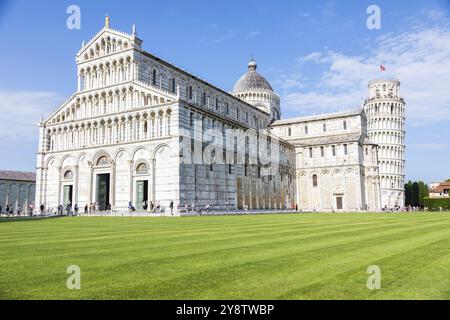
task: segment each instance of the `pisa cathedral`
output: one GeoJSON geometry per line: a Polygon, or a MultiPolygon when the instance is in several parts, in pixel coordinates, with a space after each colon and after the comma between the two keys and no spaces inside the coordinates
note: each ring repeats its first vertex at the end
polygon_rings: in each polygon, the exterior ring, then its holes
{"type": "Polygon", "coordinates": [[[40,123],[36,178],[36,205],[44,204],[48,210],[61,205],[98,203],[102,211],[110,205],[116,210],[127,210],[129,200],[140,210],[149,210],[149,202],[159,203],[164,210],[172,202],[178,207],[193,206],[197,208],[209,205],[212,210],[274,210],[298,208],[304,211],[380,211],[383,207],[404,206],[404,166],[405,104],[400,95],[398,81],[376,80],[369,83],[369,96],[363,108],[317,116],[281,119],[280,99],[269,83],[257,70],[256,62],[252,60],[246,72],[236,83],[231,94],[145,51],[134,27],[131,34],[111,29],[108,18],[105,26],[88,42],[83,44],[76,56],[78,75],[78,90],[49,116],[40,123]],[[190,161],[195,158],[194,145],[200,145],[200,161],[190,161]],[[212,161],[204,163],[205,149],[210,153],[212,161]],[[218,139],[209,131],[225,133],[218,139]],[[243,138],[226,132],[244,132],[243,138]],[[252,140],[246,132],[251,132],[258,140],[252,140]],[[268,155],[277,161],[265,162],[268,155]],[[252,153],[258,154],[253,160],[252,153]]]}

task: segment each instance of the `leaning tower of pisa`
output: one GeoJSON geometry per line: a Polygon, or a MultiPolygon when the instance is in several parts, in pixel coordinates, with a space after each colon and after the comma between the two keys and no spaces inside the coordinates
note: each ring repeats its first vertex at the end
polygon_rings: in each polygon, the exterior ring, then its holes
{"type": "Polygon", "coordinates": [[[369,139],[373,142],[379,145],[378,158],[381,189],[381,201],[382,207],[404,206],[405,135],[405,103],[403,99],[400,95],[400,82],[396,80],[374,80],[369,83],[369,97],[365,102],[364,108],[367,118],[367,128],[369,139]]]}

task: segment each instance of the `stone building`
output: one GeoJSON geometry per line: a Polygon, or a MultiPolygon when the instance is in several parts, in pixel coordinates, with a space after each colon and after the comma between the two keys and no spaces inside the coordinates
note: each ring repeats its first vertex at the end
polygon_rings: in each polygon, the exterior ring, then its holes
{"type": "Polygon", "coordinates": [[[377,157],[377,146],[367,138],[366,125],[367,121],[363,110],[358,109],[349,111],[333,113],[319,116],[309,116],[276,121],[271,126],[274,134],[279,136],[295,147],[297,181],[296,186],[296,199],[299,199],[299,206],[308,210],[318,210],[335,211],[344,209],[348,211],[371,210],[379,210],[381,206],[377,157]]]}
{"type": "Polygon", "coordinates": [[[35,197],[35,173],[29,172],[8,171],[0,170],[0,206],[2,206],[2,211],[4,212],[7,205],[11,206],[15,212],[20,204],[22,211],[26,211],[30,204],[34,205],[35,197]]]}
{"type": "Polygon", "coordinates": [[[40,140],[37,158],[36,202],[52,208],[69,203],[81,205],[97,202],[103,211],[109,204],[117,210],[126,210],[130,200],[140,210],[149,209],[149,202],[159,203],[166,212],[171,202],[176,206],[204,207],[208,205],[215,210],[262,209],[282,209],[298,207],[304,210],[380,210],[381,206],[377,146],[368,139],[366,112],[362,109],[326,115],[281,120],[280,99],[266,79],[258,73],[255,60],[249,63],[247,72],[239,79],[231,94],[144,50],[135,30],[130,34],[111,29],[108,22],[77,54],[78,90],[52,114],[40,123],[40,140]]]}

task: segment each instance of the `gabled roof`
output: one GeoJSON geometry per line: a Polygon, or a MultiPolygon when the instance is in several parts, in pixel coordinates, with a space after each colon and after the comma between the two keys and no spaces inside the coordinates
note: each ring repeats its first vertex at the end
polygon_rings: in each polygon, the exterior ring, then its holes
{"type": "Polygon", "coordinates": [[[298,146],[306,146],[323,145],[334,144],[354,142],[363,142],[365,138],[364,134],[358,133],[350,133],[348,134],[344,134],[329,136],[314,137],[308,138],[296,139],[292,139],[286,140],[291,144],[298,146]]]}
{"type": "Polygon", "coordinates": [[[324,120],[332,119],[336,118],[352,116],[361,115],[363,111],[362,107],[357,109],[354,109],[343,111],[325,114],[318,115],[306,116],[292,118],[274,121],[271,125],[272,126],[291,124],[305,122],[324,120]]]}
{"type": "Polygon", "coordinates": [[[86,50],[90,48],[91,45],[95,43],[98,39],[102,37],[102,35],[106,33],[120,37],[125,38],[128,40],[131,40],[135,37],[131,34],[130,34],[120,31],[106,27],[104,27],[95,35],[78,51],[77,56],[79,56],[83,54],[86,50]]]}
{"type": "Polygon", "coordinates": [[[7,180],[22,181],[26,181],[35,182],[36,178],[36,174],[33,172],[26,172],[14,171],[0,170],[0,180],[7,180]]]}

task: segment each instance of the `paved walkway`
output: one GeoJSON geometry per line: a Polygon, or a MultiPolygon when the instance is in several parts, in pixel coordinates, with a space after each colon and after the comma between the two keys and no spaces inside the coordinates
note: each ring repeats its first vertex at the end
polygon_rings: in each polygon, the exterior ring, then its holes
{"type": "MultiPolygon", "coordinates": [[[[235,215],[244,215],[267,214],[286,214],[301,213],[294,210],[247,210],[225,211],[205,211],[207,210],[183,212],[179,213],[174,210],[174,214],[164,212],[162,213],[150,213],[146,211],[135,211],[130,214],[128,211],[110,212],[80,213],[75,216],[86,217],[173,217],[204,216],[212,216],[235,215]]],[[[58,215],[45,213],[44,215],[39,214],[31,216],[27,215],[17,216],[10,216],[2,215],[0,219],[5,220],[22,220],[26,219],[49,218],[69,216],[73,216],[65,213],[62,215],[58,215]]]]}

